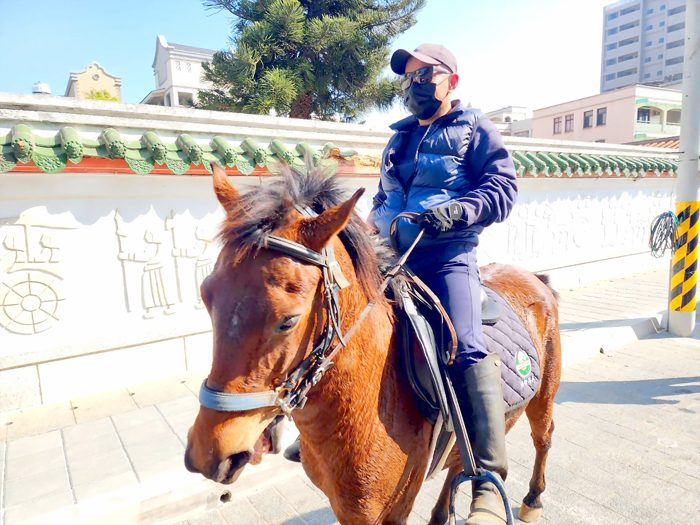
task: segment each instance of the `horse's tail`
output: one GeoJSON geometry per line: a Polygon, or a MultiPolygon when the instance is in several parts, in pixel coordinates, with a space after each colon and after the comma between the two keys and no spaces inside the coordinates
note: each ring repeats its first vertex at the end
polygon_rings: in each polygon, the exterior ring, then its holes
{"type": "Polygon", "coordinates": [[[560,298],[559,294],[553,287],[551,283],[551,279],[549,275],[547,274],[535,274],[538,279],[549,288],[558,303],[558,302],[560,298]]]}

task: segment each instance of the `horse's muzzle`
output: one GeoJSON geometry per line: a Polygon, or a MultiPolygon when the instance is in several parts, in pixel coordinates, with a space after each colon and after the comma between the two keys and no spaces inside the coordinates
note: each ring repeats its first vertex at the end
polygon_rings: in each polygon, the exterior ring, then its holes
{"type": "Polygon", "coordinates": [[[218,483],[227,484],[231,484],[235,482],[242,472],[244,467],[250,460],[253,455],[249,452],[242,452],[234,454],[219,462],[213,462],[209,467],[206,472],[201,472],[193,465],[188,449],[185,453],[184,461],[186,469],[193,473],[201,473],[206,477],[218,483]]]}

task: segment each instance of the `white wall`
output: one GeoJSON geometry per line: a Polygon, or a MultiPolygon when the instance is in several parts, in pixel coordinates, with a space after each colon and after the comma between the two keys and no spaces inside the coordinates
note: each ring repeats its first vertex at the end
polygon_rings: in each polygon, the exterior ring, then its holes
{"type": "MultiPolygon", "coordinates": [[[[0,246],[0,274],[4,291],[12,288],[24,296],[37,295],[43,301],[41,308],[12,294],[3,294],[7,310],[25,325],[9,323],[7,315],[0,320],[7,328],[0,330],[0,383],[12,386],[0,388],[0,412],[63,400],[193,370],[207,371],[211,357],[210,321],[197,296],[197,270],[206,271],[207,261],[213,261],[219,248],[213,245],[203,254],[207,241],[197,240],[197,226],[205,238],[212,238],[223,215],[211,189],[211,177],[9,173],[0,175],[0,243],[11,237],[16,248],[24,249],[29,230],[29,254],[0,246]],[[162,286],[165,299],[154,298],[153,284],[162,286]],[[153,233],[155,243],[144,240],[147,230],[153,233]],[[137,254],[121,261],[120,253],[137,254]]],[[[482,265],[493,261],[514,263],[534,271],[552,271],[558,288],[638,269],[659,262],[646,253],[650,218],[672,207],[672,179],[520,179],[520,200],[508,222],[490,227],[483,235],[478,257],[482,265]]],[[[368,190],[357,210],[364,216],[369,210],[378,178],[345,178],[349,190],[364,185],[368,190]]],[[[269,182],[270,178],[236,177],[232,181],[243,190],[269,182]]]]}

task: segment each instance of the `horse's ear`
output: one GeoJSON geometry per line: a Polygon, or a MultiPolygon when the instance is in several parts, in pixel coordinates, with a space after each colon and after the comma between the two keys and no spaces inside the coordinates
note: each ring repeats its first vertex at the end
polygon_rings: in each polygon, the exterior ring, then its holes
{"type": "Polygon", "coordinates": [[[300,231],[304,239],[309,247],[314,250],[319,251],[329,243],[333,236],[337,234],[343,230],[351,218],[353,210],[357,202],[364,192],[364,188],[360,188],[350,199],[341,204],[327,210],[317,217],[313,218],[304,219],[300,231]]]}
{"type": "Polygon", "coordinates": [[[211,165],[213,173],[213,180],[214,190],[219,201],[227,213],[232,211],[241,195],[239,191],[231,184],[223,168],[217,162],[212,162],[211,165]]]}

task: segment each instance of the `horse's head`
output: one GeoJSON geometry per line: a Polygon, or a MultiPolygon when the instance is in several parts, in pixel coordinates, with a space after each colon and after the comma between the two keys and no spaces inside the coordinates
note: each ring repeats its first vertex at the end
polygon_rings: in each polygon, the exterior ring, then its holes
{"type": "MultiPolygon", "coordinates": [[[[354,206],[363,191],[359,191],[349,200],[325,207],[317,217],[306,217],[294,208],[294,204],[314,205],[299,187],[299,180],[278,184],[279,190],[266,189],[241,195],[230,182],[221,168],[213,166],[214,190],[227,215],[220,235],[223,247],[213,271],[202,284],[201,295],[211,317],[213,329],[213,365],[206,384],[213,391],[241,394],[269,391],[277,388],[310,351],[323,328],[322,273],[318,267],[272,249],[265,249],[265,236],[270,234],[293,241],[318,252],[328,245],[333,244],[336,257],[344,267],[354,268],[351,256],[337,237],[351,219],[354,206]]],[[[235,412],[223,412],[202,406],[189,434],[185,462],[188,469],[221,483],[234,483],[246,464],[259,462],[272,445],[268,428],[280,411],[275,406],[235,412]]],[[[317,186],[324,184],[318,176],[317,186]]]]}

